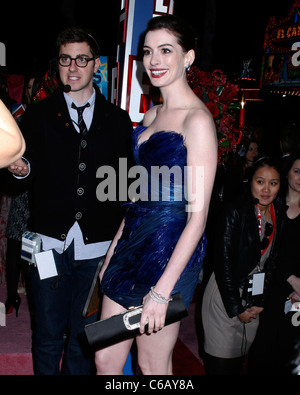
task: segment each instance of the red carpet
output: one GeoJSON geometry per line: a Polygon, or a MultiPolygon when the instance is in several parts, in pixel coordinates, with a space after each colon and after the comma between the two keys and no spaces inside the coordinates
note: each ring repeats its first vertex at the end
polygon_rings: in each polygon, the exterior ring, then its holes
{"type": "MultiPolygon", "coordinates": [[[[19,311],[19,315],[17,319],[14,312],[6,317],[6,326],[0,326],[0,375],[33,375],[31,348],[31,336],[30,319],[26,295],[20,294],[22,301],[19,311]]],[[[194,326],[194,303],[192,303],[189,310],[189,316],[183,320],[178,340],[175,347],[173,357],[174,375],[204,375],[204,368],[198,356],[198,350],[197,339],[194,326]]],[[[4,303],[6,298],[6,287],[0,284],[0,302],[4,303]]]]}
{"type": "Polygon", "coordinates": [[[174,350],[173,359],[173,371],[174,375],[204,375],[205,373],[203,364],[200,361],[183,342],[179,338],[177,342],[174,350]]]}
{"type": "MultiPolygon", "coordinates": [[[[30,319],[26,297],[24,294],[20,294],[22,301],[19,311],[18,317],[15,316],[15,311],[11,314],[6,316],[6,326],[0,326],[0,375],[33,375],[31,348],[31,332],[30,319]]],[[[4,286],[0,286],[0,302],[4,303],[6,298],[6,289],[4,286]]]]}
{"type": "Polygon", "coordinates": [[[0,354],[0,375],[33,375],[32,360],[31,354],[0,354]]]}

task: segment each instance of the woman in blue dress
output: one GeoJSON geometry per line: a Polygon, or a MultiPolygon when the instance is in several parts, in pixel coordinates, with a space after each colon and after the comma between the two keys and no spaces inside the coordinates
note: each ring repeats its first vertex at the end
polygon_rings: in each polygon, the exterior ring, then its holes
{"type": "MultiPolygon", "coordinates": [[[[209,205],[217,164],[217,141],[214,123],[211,115],[207,108],[197,97],[188,85],[186,74],[195,59],[195,35],[190,26],[175,16],[167,15],[149,20],[144,43],[144,66],[152,84],[160,89],[163,103],[153,107],[145,114],[143,126],[137,127],[133,134],[133,149],[137,165],[145,170],[147,175],[146,182],[141,186],[134,202],[130,203],[125,217],[109,249],[100,275],[103,297],[101,320],[120,313],[132,306],[144,305],[140,323],[140,335],[136,337],[138,353],[138,364],[143,374],[172,374],[172,355],[180,327],[180,321],[164,327],[167,306],[173,293],[180,292],[187,308],[191,301],[198,281],[205,252],[206,240],[204,234],[209,205]],[[169,183],[162,180],[166,172],[169,176],[169,183]],[[157,168],[163,172],[162,178],[157,173],[157,168]],[[146,334],[145,323],[149,323],[146,334]]],[[[133,340],[130,339],[100,350],[96,354],[95,360],[98,374],[122,374],[133,340]]]]}

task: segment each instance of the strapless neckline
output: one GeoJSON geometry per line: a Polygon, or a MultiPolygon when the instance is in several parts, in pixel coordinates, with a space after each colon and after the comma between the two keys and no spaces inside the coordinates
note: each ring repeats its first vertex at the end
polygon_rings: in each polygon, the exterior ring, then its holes
{"type": "Polygon", "coordinates": [[[149,138],[141,142],[140,143],[140,138],[141,134],[149,127],[145,126],[141,125],[142,126],[139,126],[135,129],[136,133],[136,144],[137,148],[139,148],[144,145],[151,141],[157,137],[163,134],[167,135],[178,136],[182,141],[182,145],[185,146],[185,139],[183,135],[181,133],[173,131],[168,131],[160,130],[162,131],[157,131],[150,135],[149,138]],[[138,130],[138,134],[137,132],[138,130]]]}

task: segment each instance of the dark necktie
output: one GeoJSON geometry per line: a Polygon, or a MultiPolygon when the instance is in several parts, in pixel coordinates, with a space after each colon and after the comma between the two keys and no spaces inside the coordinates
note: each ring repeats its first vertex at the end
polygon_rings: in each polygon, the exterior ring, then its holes
{"type": "Polygon", "coordinates": [[[83,117],[83,112],[85,108],[90,107],[90,103],[88,103],[85,105],[81,107],[77,107],[73,102],[72,104],[72,108],[77,110],[78,114],[78,121],[77,125],[79,128],[81,135],[83,135],[84,136],[87,132],[88,131],[85,123],[83,117]]]}

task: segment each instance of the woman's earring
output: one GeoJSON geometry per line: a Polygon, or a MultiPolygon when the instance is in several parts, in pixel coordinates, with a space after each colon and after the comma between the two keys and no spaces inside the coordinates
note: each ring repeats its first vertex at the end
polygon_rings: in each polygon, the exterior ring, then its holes
{"type": "Polygon", "coordinates": [[[189,64],[186,68],[186,72],[189,72],[191,68],[191,66],[189,64]]]}

